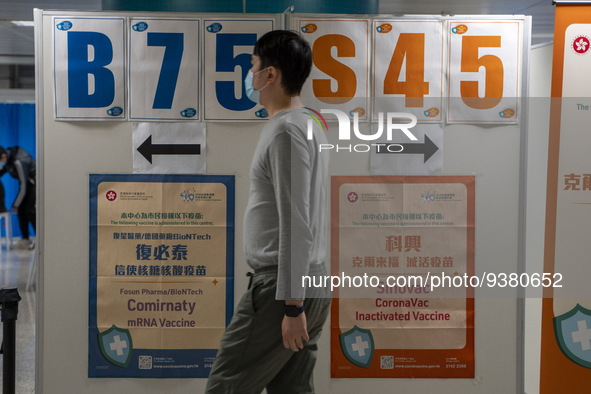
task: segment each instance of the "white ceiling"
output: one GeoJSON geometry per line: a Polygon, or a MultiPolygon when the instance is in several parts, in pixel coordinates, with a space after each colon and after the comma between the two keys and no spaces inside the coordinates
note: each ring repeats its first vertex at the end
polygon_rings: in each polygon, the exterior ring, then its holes
{"type": "Polygon", "coordinates": [[[11,20],[28,21],[33,21],[33,8],[48,9],[93,10],[101,10],[101,0],[0,0],[0,64],[31,64],[34,53],[34,40],[33,27],[21,26],[17,26],[10,22],[11,20]]]}
{"type": "MultiPolygon", "coordinates": [[[[554,7],[551,0],[417,0],[413,1],[403,0],[379,0],[379,12],[383,14],[452,14],[517,14],[532,15],[532,44],[534,45],[551,41],[553,35],[554,13],[554,7]]],[[[33,20],[33,8],[47,9],[92,10],[101,10],[101,0],[0,0],[0,63],[30,63],[34,52],[33,37],[33,27],[14,26],[10,20],[33,20]]],[[[293,3],[297,5],[297,0],[293,3]]]]}
{"type": "Polygon", "coordinates": [[[33,9],[37,8],[49,10],[54,9],[59,10],[63,9],[76,10],[101,10],[101,0],[0,0],[0,19],[5,20],[33,20],[33,9]]]}

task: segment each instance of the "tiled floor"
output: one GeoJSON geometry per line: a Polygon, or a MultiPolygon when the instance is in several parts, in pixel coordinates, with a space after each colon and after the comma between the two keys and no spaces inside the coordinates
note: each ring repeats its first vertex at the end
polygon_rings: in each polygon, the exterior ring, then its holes
{"type": "MultiPolygon", "coordinates": [[[[28,290],[29,272],[33,266],[35,251],[23,250],[7,250],[3,244],[0,248],[0,288],[17,288],[22,299],[19,304],[16,328],[16,394],[27,394],[35,392],[35,319],[36,289],[33,282],[28,290]]],[[[0,354],[0,382],[2,382],[2,372],[3,358],[0,354]]],[[[2,331],[0,322],[0,341],[2,337],[2,331]]],[[[0,383],[0,392],[2,387],[0,383]]]]}

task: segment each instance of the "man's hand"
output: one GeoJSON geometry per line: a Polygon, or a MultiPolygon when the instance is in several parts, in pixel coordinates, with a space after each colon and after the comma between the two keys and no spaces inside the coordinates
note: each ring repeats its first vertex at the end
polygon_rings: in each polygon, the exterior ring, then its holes
{"type": "Polygon", "coordinates": [[[307,331],[307,327],[305,311],[296,317],[292,317],[284,316],[282,323],[282,329],[283,343],[285,348],[290,349],[295,352],[296,352],[304,348],[304,341],[308,341],[309,337],[307,331]]]}

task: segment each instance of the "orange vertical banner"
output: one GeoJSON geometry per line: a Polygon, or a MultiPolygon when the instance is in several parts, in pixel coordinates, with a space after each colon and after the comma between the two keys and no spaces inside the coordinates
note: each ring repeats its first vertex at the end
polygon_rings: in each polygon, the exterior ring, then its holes
{"type": "Polygon", "coordinates": [[[554,43],[548,168],[544,272],[551,275],[554,281],[552,286],[545,288],[542,310],[541,374],[540,394],[589,392],[591,385],[591,295],[589,291],[588,280],[591,274],[591,267],[588,261],[590,253],[588,236],[591,232],[591,183],[591,158],[588,152],[591,141],[588,124],[591,120],[591,76],[588,76],[591,65],[590,39],[591,35],[591,5],[558,5],[556,11],[554,43]]]}

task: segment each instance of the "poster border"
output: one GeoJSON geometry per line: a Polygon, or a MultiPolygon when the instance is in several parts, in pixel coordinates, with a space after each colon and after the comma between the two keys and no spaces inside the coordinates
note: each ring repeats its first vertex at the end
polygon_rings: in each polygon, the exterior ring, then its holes
{"type": "MultiPolygon", "coordinates": [[[[548,161],[546,185],[545,227],[543,273],[555,273],[556,246],[559,175],[559,167],[562,113],[564,62],[566,31],[570,25],[579,23],[584,24],[591,24],[591,7],[587,4],[557,4],[555,16],[554,33],[554,43],[552,59],[552,73],[550,103],[550,115],[548,147],[548,161]]],[[[540,350],[539,385],[541,394],[550,394],[568,389],[579,389],[580,385],[591,381],[588,368],[576,364],[567,358],[559,347],[555,332],[554,319],[554,292],[552,287],[543,288],[542,299],[541,336],[540,350]]]]}
{"type": "MultiPolygon", "coordinates": [[[[390,376],[390,369],[371,370],[352,365],[347,371],[336,368],[346,360],[340,349],[339,302],[338,289],[333,290],[333,301],[331,307],[330,330],[330,378],[467,378],[475,378],[475,307],[474,292],[473,288],[466,288],[466,343],[464,347],[459,349],[403,349],[406,355],[412,354],[423,355],[433,351],[441,352],[445,351],[451,356],[465,356],[469,352],[471,363],[464,369],[452,369],[440,368],[436,370],[425,369],[426,375],[422,369],[404,370],[401,376],[390,376]]],[[[339,275],[338,264],[333,263],[339,261],[338,241],[339,237],[339,205],[338,201],[339,189],[343,184],[398,183],[404,184],[433,183],[460,183],[465,185],[467,190],[466,204],[467,214],[466,220],[467,232],[466,257],[467,275],[474,275],[475,263],[475,176],[471,175],[441,176],[416,176],[331,176],[331,183],[331,275],[339,275]]],[[[380,355],[381,349],[375,349],[374,355],[380,355]]]]}
{"type": "MultiPolygon", "coordinates": [[[[197,376],[187,370],[161,369],[158,377],[153,375],[154,370],[149,370],[145,373],[123,369],[99,370],[96,364],[102,357],[98,343],[96,339],[99,333],[97,326],[97,297],[98,229],[98,186],[104,182],[133,182],[156,183],[222,183],[226,188],[226,301],[225,326],[229,324],[234,312],[234,290],[235,274],[234,270],[235,234],[235,175],[198,175],[176,174],[172,175],[156,174],[89,174],[89,211],[90,215],[89,228],[89,296],[88,303],[89,307],[88,324],[88,378],[111,378],[116,377],[139,378],[207,378],[209,374],[209,369],[200,369],[202,373],[197,376]]],[[[183,349],[179,350],[169,350],[182,360],[189,360],[197,350],[202,357],[215,357],[218,349],[183,349]]],[[[166,350],[158,349],[150,349],[143,353],[159,355],[166,350]]]]}

